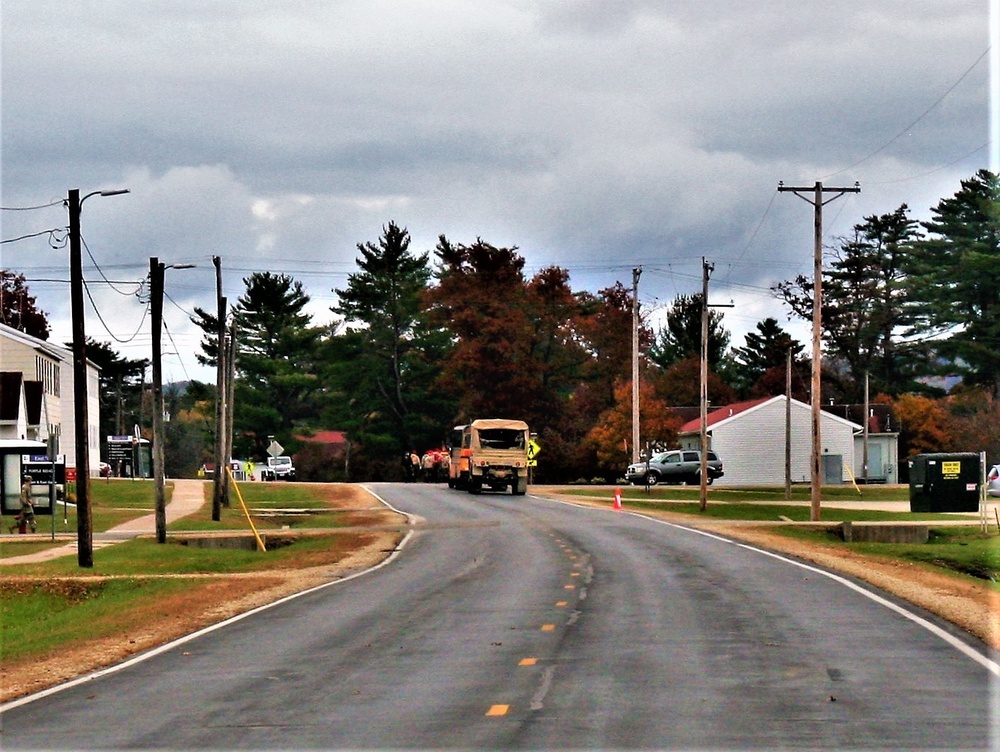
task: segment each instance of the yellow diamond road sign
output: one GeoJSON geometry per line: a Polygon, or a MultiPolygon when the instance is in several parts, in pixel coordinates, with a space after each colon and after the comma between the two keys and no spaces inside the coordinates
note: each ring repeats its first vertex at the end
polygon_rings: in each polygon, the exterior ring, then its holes
{"type": "Polygon", "coordinates": [[[533,440],[529,440],[527,454],[528,465],[533,467],[537,465],[537,456],[540,452],[540,446],[533,440]]]}

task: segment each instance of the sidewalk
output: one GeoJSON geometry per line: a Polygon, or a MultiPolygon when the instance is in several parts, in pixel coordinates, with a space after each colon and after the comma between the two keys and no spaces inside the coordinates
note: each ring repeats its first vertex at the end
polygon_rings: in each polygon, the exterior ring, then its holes
{"type": "MultiPolygon", "coordinates": [[[[194,513],[205,503],[204,492],[204,482],[199,480],[175,479],[171,481],[174,487],[171,501],[166,507],[166,516],[167,524],[194,513]]],[[[93,546],[95,550],[117,542],[132,539],[145,534],[156,534],[155,513],[151,513],[114,527],[103,533],[95,533],[93,546]]],[[[8,557],[0,559],[0,566],[42,562],[77,554],[77,541],[21,556],[8,557]]],[[[43,540],[40,534],[36,539],[43,540]]]]}

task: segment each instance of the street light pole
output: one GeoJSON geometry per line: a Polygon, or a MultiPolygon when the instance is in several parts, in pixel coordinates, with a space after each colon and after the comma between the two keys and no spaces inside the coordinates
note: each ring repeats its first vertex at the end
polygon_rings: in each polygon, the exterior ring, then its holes
{"type": "Polygon", "coordinates": [[[92,512],[89,495],[89,423],[86,344],[84,309],[80,217],[83,201],[94,195],[109,196],[129,193],[128,189],[90,192],[81,199],[79,189],[69,189],[67,199],[69,226],[71,303],[74,394],[75,451],[77,502],[78,566],[93,568],[93,545],[92,512]]]}

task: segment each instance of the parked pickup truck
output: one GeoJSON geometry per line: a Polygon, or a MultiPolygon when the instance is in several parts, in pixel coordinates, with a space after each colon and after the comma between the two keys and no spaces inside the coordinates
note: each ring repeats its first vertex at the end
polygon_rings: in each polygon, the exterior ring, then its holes
{"type": "MultiPolygon", "coordinates": [[[[655,455],[648,461],[629,465],[625,476],[629,483],[637,485],[655,485],[659,483],[678,484],[685,483],[696,485],[700,484],[700,451],[673,450],[655,455]]],[[[715,479],[724,476],[723,463],[713,450],[707,453],[707,483],[711,484],[715,479]]]]}
{"type": "Polygon", "coordinates": [[[296,471],[290,456],[279,456],[277,457],[268,457],[266,467],[261,468],[260,472],[262,480],[271,480],[269,481],[283,480],[294,481],[296,478],[296,471]]]}

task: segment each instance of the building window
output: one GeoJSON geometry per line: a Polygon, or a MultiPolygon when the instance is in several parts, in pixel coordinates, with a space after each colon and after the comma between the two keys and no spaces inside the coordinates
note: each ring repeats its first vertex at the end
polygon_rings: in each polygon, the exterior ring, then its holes
{"type": "Polygon", "coordinates": [[[41,356],[36,356],[36,380],[43,383],[44,393],[56,396],[60,396],[60,385],[59,381],[60,371],[59,365],[41,356]]]}

